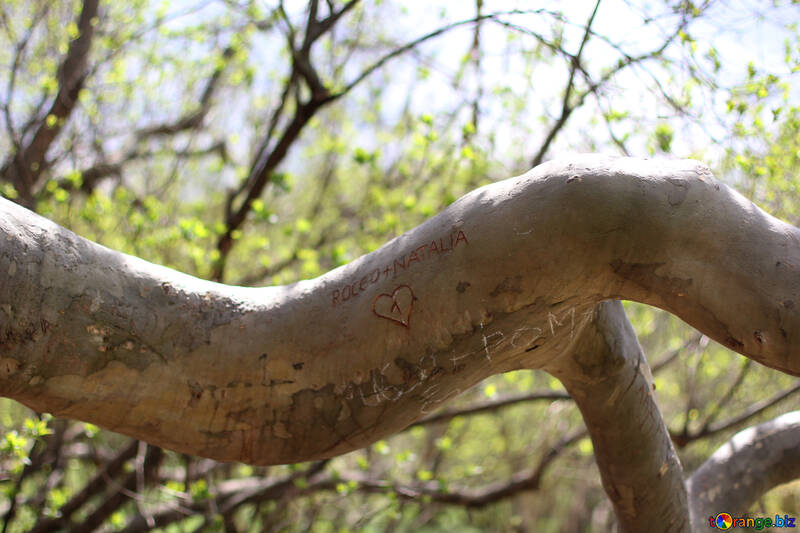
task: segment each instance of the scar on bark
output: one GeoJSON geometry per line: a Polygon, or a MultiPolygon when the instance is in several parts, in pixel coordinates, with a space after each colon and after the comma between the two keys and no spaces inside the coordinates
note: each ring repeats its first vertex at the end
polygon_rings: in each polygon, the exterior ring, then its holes
{"type": "Polygon", "coordinates": [[[500,284],[498,284],[490,294],[490,296],[495,297],[505,293],[518,294],[522,292],[521,285],[522,276],[514,276],[513,278],[505,277],[500,284]]]}

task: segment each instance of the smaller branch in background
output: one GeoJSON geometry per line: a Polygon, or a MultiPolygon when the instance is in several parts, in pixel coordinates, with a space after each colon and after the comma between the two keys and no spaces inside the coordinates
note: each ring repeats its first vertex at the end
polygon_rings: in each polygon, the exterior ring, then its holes
{"type": "Polygon", "coordinates": [[[484,507],[526,491],[533,491],[540,488],[542,478],[549,465],[565,451],[588,434],[584,428],[560,439],[557,443],[547,449],[534,467],[513,474],[509,480],[487,484],[482,489],[451,489],[443,490],[438,482],[432,482],[409,485],[376,480],[364,475],[354,473],[342,474],[336,479],[329,479],[322,485],[328,489],[335,488],[338,483],[355,483],[361,492],[374,493],[393,493],[404,500],[417,501],[423,497],[433,502],[472,508],[484,507]]]}
{"type": "Polygon", "coordinates": [[[255,199],[260,197],[271,178],[274,170],[283,160],[305,126],[322,104],[312,101],[298,107],[295,115],[284,131],[274,148],[262,163],[254,167],[254,172],[245,180],[251,184],[246,188],[245,197],[237,208],[233,208],[232,197],[229,201],[229,206],[226,210],[225,230],[219,238],[217,244],[217,249],[220,255],[212,270],[211,280],[222,282],[228,255],[233,247],[234,241],[233,235],[244,223],[255,199]]]}
{"type": "Polygon", "coordinates": [[[601,0],[597,0],[593,10],[585,26],[584,32],[578,52],[571,56],[570,68],[567,83],[562,100],[562,106],[561,113],[559,117],[550,129],[546,137],[539,150],[532,160],[532,166],[535,167],[543,162],[544,157],[559,131],[564,127],[568,119],[574,110],[581,105],[587,94],[582,95],[578,103],[571,103],[572,95],[575,85],[575,75],[579,68],[582,70],[581,63],[583,52],[591,34],[591,28],[599,8],[601,0]]]}
{"type": "Polygon", "coordinates": [[[740,369],[736,378],[731,384],[725,393],[715,404],[711,409],[705,420],[701,426],[700,432],[707,430],[734,396],[735,392],[739,389],[752,366],[752,359],[744,359],[741,364],[740,369]]]}
{"type": "Polygon", "coordinates": [[[685,385],[686,392],[683,416],[683,424],[680,435],[685,437],[689,432],[689,425],[697,404],[696,392],[698,383],[697,375],[699,374],[705,355],[705,351],[698,346],[695,350],[694,357],[688,360],[691,364],[686,364],[685,385]]]}
{"type": "MultiPolygon", "coordinates": [[[[354,483],[359,491],[384,493],[391,490],[405,500],[415,500],[422,496],[429,497],[434,502],[475,508],[485,506],[515,495],[520,492],[538,489],[547,467],[572,445],[588,435],[584,427],[562,438],[555,444],[547,449],[535,466],[521,471],[508,480],[490,484],[480,490],[467,489],[442,491],[437,483],[422,483],[418,485],[393,484],[375,480],[367,475],[338,473],[334,475],[324,470],[329,460],[313,462],[306,470],[298,471],[280,480],[257,478],[233,479],[219,483],[214,502],[200,501],[184,501],[180,506],[153,512],[151,516],[153,526],[149,526],[145,516],[139,512],[122,531],[126,533],[137,533],[179,522],[192,515],[204,512],[210,504],[223,518],[232,516],[238,509],[247,504],[259,504],[272,500],[284,500],[325,490],[334,490],[342,483],[354,483]]],[[[423,425],[447,420],[455,416],[469,416],[528,401],[562,399],[570,399],[566,393],[555,391],[542,391],[537,393],[515,396],[491,403],[498,405],[482,405],[432,416],[414,425],[423,425]]],[[[214,516],[207,516],[200,531],[209,526],[214,516]]]]}
{"type": "Polygon", "coordinates": [[[254,158],[250,173],[237,190],[228,195],[225,208],[225,230],[218,240],[217,247],[220,256],[213,268],[211,278],[216,281],[222,281],[228,255],[234,243],[233,235],[244,223],[255,199],[260,197],[271,178],[274,171],[283,160],[309,121],[319,109],[346,94],[347,90],[332,95],[321,81],[311,60],[311,47],[322,35],[330,31],[339,19],[357,4],[358,0],[352,0],[323,20],[317,20],[318,0],[311,0],[303,44],[297,49],[295,42],[295,31],[281,3],[278,9],[288,27],[287,42],[292,58],[292,71],[283,91],[282,98],[272,116],[267,134],[262,140],[254,158]],[[267,148],[284,108],[291,89],[295,89],[295,114],[285,127],[279,139],[271,149],[267,148]],[[306,101],[301,101],[298,76],[304,80],[311,94],[306,101]],[[233,206],[238,196],[244,196],[238,206],[233,206]]]}
{"type": "MultiPolygon", "coordinates": [[[[140,440],[135,461],[135,466],[134,470],[136,475],[136,494],[143,495],[147,485],[147,480],[146,461],[148,449],[148,444],[140,440]]],[[[134,501],[139,512],[144,518],[149,527],[153,528],[155,525],[152,515],[143,504],[140,498],[135,498],[134,501]]]]}
{"type": "Polygon", "coordinates": [[[692,336],[685,340],[683,344],[677,348],[668,352],[659,358],[657,362],[651,366],[653,374],[658,372],[665,368],[678,358],[679,355],[693,346],[700,344],[704,347],[708,342],[708,338],[696,331],[692,336]]]}
{"type": "Polygon", "coordinates": [[[264,267],[253,273],[244,276],[235,282],[236,285],[245,286],[253,286],[263,282],[268,278],[278,274],[282,271],[295,265],[300,259],[300,250],[305,247],[317,250],[323,246],[328,242],[330,226],[322,231],[316,240],[310,243],[306,241],[298,242],[291,254],[283,259],[264,267]]]}
{"type": "Polygon", "coordinates": [[[137,141],[141,141],[151,137],[158,136],[173,135],[187,130],[199,128],[211,107],[213,97],[218,88],[221,79],[227,66],[235,51],[232,46],[228,46],[223,51],[214,71],[205,84],[197,109],[173,121],[146,127],[136,131],[134,135],[137,141]]]}
{"type": "Polygon", "coordinates": [[[753,403],[739,415],[726,421],[715,424],[694,433],[690,433],[685,435],[671,432],[671,437],[676,446],[682,448],[690,443],[742,425],[763,412],[767,409],[776,405],[783,400],[791,396],[800,389],[800,382],[795,385],[774,395],[770,398],[753,403]]]}
{"type": "MultiPolygon", "coordinates": [[[[358,4],[359,0],[350,0],[338,11],[333,10],[332,6],[329,5],[330,12],[329,16],[322,20],[314,20],[309,26],[309,31],[306,36],[306,42],[303,47],[309,46],[322,35],[327,32],[337,23],[340,18],[358,4]]],[[[312,4],[316,11],[317,0],[312,0],[312,4]]]]}
{"type": "MultiPolygon", "coordinates": [[[[556,136],[564,127],[573,111],[583,105],[587,96],[595,94],[616,74],[627,67],[640,64],[647,60],[662,56],[663,52],[681,33],[685,28],[687,21],[683,20],[679,26],[658,48],[637,56],[631,56],[618,45],[611,41],[606,37],[600,36],[584,25],[584,40],[582,44],[587,43],[590,36],[597,36],[620,53],[621,57],[615,66],[602,75],[599,80],[594,81],[591,76],[576,59],[578,54],[573,55],[554,43],[549,41],[537,32],[510,22],[500,19],[488,17],[495,23],[526,35],[531,36],[558,55],[562,55],[570,61],[570,73],[571,79],[566,88],[562,103],[562,113],[550,129],[538,151],[532,159],[532,166],[536,166],[544,161],[545,156],[556,136]],[[569,100],[574,89],[574,72],[579,72],[587,84],[587,88],[578,95],[571,104],[569,100]]],[[[558,18],[559,15],[546,12],[558,18]]],[[[595,7],[595,12],[599,5],[599,1],[595,7]]]]}
{"type": "Polygon", "coordinates": [[[90,52],[95,29],[99,0],[84,0],[77,23],[78,35],[70,44],[57,72],[58,89],[44,118],[36,121],[38,127],[29,142],[21,144],[0,169],[0,174],[4,179],[13,184],[19,195],[18,199],[22,205],[31,209],[35,207],[35,196],[38,186],[39,178],[46,169],[46,159],[48,150],[58,135],[77,104],[79,91],[83,88],[88,69],[88,57],[90,52]]]}
{"type": "MultiPolygon", "coordinates": [[[[137,479],[139,475],[135,470],[126,475],[117,485],[111,487],[110,491],[104,495],[98,507],[81,520],[80,524],[73,524],[69,532],[74,533],[90,533],[94,531],[123,505],[140,496],[137,492],[137,479]]],[[[157,471],[165,453],[159,446],[147,445],[146,452],[142,458],[143,464],[144,484],[147,486],[158,479],[157,471]]],[[[137,453],[140,451],[137,442],[137,453]]]]}
{"type": "Polygon", "coordinates": [[[25,501],[24,505],[30,509],[34,516],[42,516],[45,512],[45,508],[54,489],[61,486],[64,480],[64,470],[70,458],[67,453],[68,444],[76,433],[74,430],[76,425],[65,419],[55,418],[49,424],[53,432],[53,442],[49,446],[52,453],[47,453],[45,473],[46,477],[41,490],[37,491],[25,501]]]}
{"type": "Polygon", "coordinates": [[[481,74],[482,70],[481,63],[482,56],[481,45],[481,32],[482,20],[479,18],[482,16],[483,0],[475,0],[476,17],[477,21],[474,25],[473,30],[473,37],[470,52],[470,59],[472,63],[476,87],[474,96],[471,107],[472,114],[471,123],[471,127],[464,130],[463,139],[464,145],[469,144],[473,134],[477,132],[479,126],[480,112],[480,103],[483,99],[483,86],[481,74]]]}
{"type": "Polygon", "coordinates": [[[416,48],[421,44],[457,28],[484,20],[494,20],[498,17],[503,15],[526,14],[535,14],[544,11],[536,8],[536,10],[512,10],[495,12],[455,22],[441,27],[417,38],[401,46],[396,48],[383,56],[361,71],[361,73],[355,76],[353,80],[346,84],[341,91],[331,96],[337,98],[349,92],[375,71],[391,60],[407,52],[416,48]]]}
{"type": "Polygon", "coordinates": [[[265,159],[269,154],[268,149],[284,111],[290,94],[297,84],[298,80],[297,74],[293,69],[290,75],[287,79],[276,106],[271,115],[268,125],[267,131],[258,147],[252,160],[253,161],[248,175],[248,179],[243,181],[238,188],[234,190],[228,195],[225,212],[226,219],[232,216],[233,203],[239,195],[243,194],[252,185],[252,181],[256,177],[256,168],[263,163],[265,159]]]}
{"type": "Polygon", "coordinates": [[[593,95],[599,108],[601,109],[602,113],[601,113],[609,135],[609,137],[612,141],[619,149],[622,154],[629,157],[631,154],[627,148],[624,138],[621,138],[614,132],[612,122],[609,111],[603,106],[603,102],[598,94],[594,93],[593,95]]]}
{"type": "MultiPolygon", "coordinates": [[[[138,44],[153,31],[165,27],[166,23],[175,22],[181,18],[190,16],[206,8],[214,0],[204,0],[190,4],[184,8],[165,13],[156,17],[148,24],[144,25],[139,29],[129,34],[124,35],[124,39],[118,34],[105,33],[105,37],[112,37],[117,40],[116,45],[104,50],[98,50],[97,58],[89,69],[87,78],[93,76],[112,59],[127,52],[132,45],[138,44]]],[[[260,28],[267,27],[270,23],[269,18],[265,21],[257,21],[256,26],[260,28]]]]}
{"type": "Polygon", "coordinates": [[[30,533],[47,533],[64,529],[71,521],[71,517],[89,501],[103,492],[107,487],[110,481],[114,480],[123,470],[127,462],[135,457],[139,448],[138,440],[131,440],[113,459],[109,460],[85,486],[63,505],[59,509],[59,516],[55,518],[40,517],[34,526],[30,533]]]}
{"type": "MultiPolygon", "coordinates": [[[[17,132],[13,122],[12,110],[14,94],[17,76],[22,63],[22,59],[35,30],[36,26],[44,19],[52,4],[48,2],[44,2],[31,20],[30,24],[26,30],[24,36],[18,41],[14,47],[14,57],[8,79],[6,90],[6,98],[2,106],[4,114],[6,128],[12,145],[16,151],[20,151],[21,145],[21,134],[17,132]]],[[[6,18],[4,10],[0,9],[7,31],[9,27],[6,18]]]]}
{"type": "MultiPolygon", "coordinates": [[[[295,264],[299,261],[301,248],[309,248],[318,250],[332,239],[331,233],[336,224],[331,224],[319,230],[317,237],[310,243],[308,234],[301,234],[296,240],[293,251],[286,257],[255,272],[250,273],[239,279],[235,284],[243,286],[253,286],[295,264]]],[[[320,213],[329,189],[337,170],[337,161],[338,157],[335,152],[330,152],[326,158],[324,169],[319,180],[320,184],[311,207],[305,219],[314,221],[320,213]]]]}
{"type": "MultiPolygon", "coordinates": [[[[206,514],[206,522],[197,530],[205,531],[217,514],[228,517],[245,505],[277,500],[286,500],[315,491],[321,477],[328,478],[322,473],[330,460],[322,460],[311,463],[305,470],[298,470],[277,480],[254,477],[235,479],[220,482],[210,499],[188,499],[179,506],[173,506],[153,512],[151,516],[154,527],[162,528],[199,514],[206,514]],[[208,509],[216,511],[208,515],[208,509]]],[[[121,533],[143,533],[151,530],[147,518],[138,512],[121,531],[121,533]]]]}
{"type": "MultiPolygon", "coordinates": [[[[277,167],[281,164],[309,121],[320,109],[350,92],[372,73],[392,59],[431,39],[458,27],[506,14],[528,14],[537,10],[513,10],[489,14],[449,24],[416,39],[388,53],[365,69],[338,92],[332,93],[321,83],[311,62],[310,47],[322,34],[331,30],[335,22],[348,10],[354,6],[357,0],[352,0],[339,11],[321,22],[316,19],[316,1],[312,1],[303,44],[298,50],[295,45],[295,31],[281,5],[279,10],[289,29],[288,43],[292,57],[292,75],[290,81],[294,79],[295,74],[303,78],[312,94],[305,102],[300,99],[299,84],[287,84],[287,88],[295,88],[295,113],[285,126],[279,139],[271,149],[266,149],[268,143],[262,140],[249,174],[237,191],[227,197],[225,209],[225,230],[216,243],[219,257],[212,270],[211,279],[218,282],[223,281],[227,258],[234,244],[233,235],[244,223],[255,199],[260,197],[277,167]],[[234,203],[239,196],[244,196],[236,207],[234,203]]],[[[282,109],[283,104],[279,104],[278,110],[282,109]]]]}
{"type": "MultiPolygon", "coordinates": [[[[58,187],[67,190],[78,190],[89,195],[103,179],[111,177],[120,177],[126,164],[139,160],[147,160],[164,154],[159,151],[133,149],[114,162],[99,162],[80,171],[80,180],[77,182],[71,179],[63,178],[58,180],[58,187]]],[[[225,142],[221,140],[207,147],[193,150],[181,150],[172,154],[178,161],[215,155],[224,161],[230,160],[225,142]]],[[[47,189],[43,189],[39,195],[45,198],[48,193],[47,189]]]]}
{"type": "Polygon", "coordinates": [[[415,427],[441,423],[449,421],[458,416],[470,416],[478,414],[492,413],[504,408],[523,403],[538,401],[572,400],[567,392],[559,391],[548,391],[550,390],[515,395],[491,401],[477,403],[460,409],[452,409],[439,412],[424,418],[410,425],[407,429],[415,427]]]}
{"type": "MultiPolygon", "coordinates": [[[[63,440],[63,424],[61,430],[53,432],[36,441],[28,455],[28,461],[23,468],[21,473],[17,476],[8,494],[9,505],[5,513],[2,517],[2,526],[0,533],[6,533],[17,514],[17,506],[23,483],[29,478],[39,473],[45,465],[49,465],[55,462],[63,440]]],[[[41,415],[36,416],[42,421],[41,415]]]]}
{"type": "MultiPolygon", "coordinates": [[[[228,46],[223,51],[214,71],[205,83],[197,108],[175,120],[145,127],[134,132],[133,137],[137,143],[156,137],[170,137],[186,131],[199,129],[203,124],[203,120],[211,109],[213,98],[218,89],[229,59],[234,55],[234,47],[228,46]]],[[[91,193],[100,181],[106,178],[121,175],[126,164],[138,160],[144,160],[157,156],[161,152],[135,147],[108,162],[101,154],[98,162],[80,172],[80,182],[68,179],[58,179],[59,188],[67,190],[79,190],[86,194],[91,193]]],[[[206,148],[195,150],[184,149],[175,152],[176,164],[181,160],[215,154],[219,155],[225,162],[229,159],[224,141],[219,141],[206,148]]],[[[43,188],[35,194],[47,196],[49,192],[43,188]]],[[[43,166],[50,169],[54,162],[49,160],[43,166]]]]}

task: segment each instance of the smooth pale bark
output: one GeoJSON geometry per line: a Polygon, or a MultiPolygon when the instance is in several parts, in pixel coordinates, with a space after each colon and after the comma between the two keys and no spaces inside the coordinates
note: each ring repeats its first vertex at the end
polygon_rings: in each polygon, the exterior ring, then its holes
{"type": "Polygon", "coordinates": [[[655,399],[652,375],[634,331],[619,301],[608,301],[597,305],[592,319],[579,333],[564,355],[548,363],[544,368],[562,382],[580,409],[591,438],[603,485],[615,509],[620,532],[646,531],[677,533],[689,531],[689,512],[682,468],[655,399]]]}
{"type": "Polygon", "coordinates": [[[800,291],[798,230],[769,216],[714,179],[706,167],[694,161],[649,161],[588,156],[543,164],[524,175],[475,190],[433,218],[377,250],[316,279],[281,287],[246,289],[202,281],[96,245],[10,202],[0,202],[0,392],[37,410],[83,420],[175,450],[220,459],[262,464],[295,462],[341,454],[398,431],[487,376],[517,368],[542,368],[565,351],[600,300],[625,298],[645,302],[671,311],[713,338],[764,364],[800,375],[800,291]]]}
{"type": "Polygon", "coordinates": [[[772,488],[800,477],[800,411],[794,411],[740,432],[717,450],[687,481],[693,531],[708,530],[709,518],[723,512],[742,517],[760,496],[772,488]]]}

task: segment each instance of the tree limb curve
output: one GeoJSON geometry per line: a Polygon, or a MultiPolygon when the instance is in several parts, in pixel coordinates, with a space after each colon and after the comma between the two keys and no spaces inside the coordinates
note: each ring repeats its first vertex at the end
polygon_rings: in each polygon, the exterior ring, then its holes
{"type": "Polygon", "coordinates": [[[474,190],[429,220],[377,250],[313,280],[268,289],[233,287],[200,280],[94,244],[8,201],[0,203],[0,394],[42,411],[83,420],[175,450],[214,458],[260,464],[289,463],[341,454],[398,431],[487,376],[514,369],[552,367],[592,319],[596,303],[611,299],[631,299],[666,309],[727,346],[763,364],[800,376],[800,250],[798,229],[773,218],[718,181],[705,166],[693,161],[651,161],[593,156],[548,162],[521,176],[474,190]]]}
{"type": "Polygon", "coordinates": [[[690,504],[690,512],[693,530],[700,531],[708,526],[709,520],[723,509],[734,515],[744,515],[759,496],[778,485],[792,481],[800,476],[800,411],[793,411],[738,433],[722,446],[692,474],[687,483],[690,504]]]}

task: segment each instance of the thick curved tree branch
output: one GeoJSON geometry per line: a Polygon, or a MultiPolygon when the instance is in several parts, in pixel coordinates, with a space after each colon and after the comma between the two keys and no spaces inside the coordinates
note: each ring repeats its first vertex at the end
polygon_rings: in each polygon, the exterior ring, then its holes
{"type": "Polygon", "coordinates": [[[639,531],[647,517],[654,522],[648,526],[654,531],[675,532],[688,530],[688,510],[682,469],[665,424],[655,400],[652,376],[632,326],[628,320],[620,302],[608,301],[596,306],[593,318],[579,334],[564,355],[547,364],[544,369],[561,380],[580,409],[590,434],[604,487],[615,508],[621,532],[639,531]]]}
{"type": "Polygon", "coordinates": [[[800,411],[794,411],[754,427],[749,428],[737,434],[719,449],[693,474],[687,482],[693,531],[706,530],[709,525],[709,518],[722,511],[728,512],[735,516],[744,514],[759,497],[772,488],[800,477],[800,411]]]}
{"type": "Polygon", "coordinates": [[[707,168],[694,161],[649,161],[588,156],[542,165],[524,175],[474,190],[425,223],[355,261],[315,279],[279,287],[250,289],[207,282],[98,246],[12,203],[0,202],[0,374],[0,392],[35,409],[87,421],[176,450],[209,457],[260,464],[283,463],[335,456],[395,433],[489,375],[520,368],[542,368],[561,356],[591,319],[593,306],[605,299],[632,299],[667,309],[724,344],[764,364],[795,375],[800,374],[800,275],[800,230],[771,217],[713,178],[707,168]]]}

